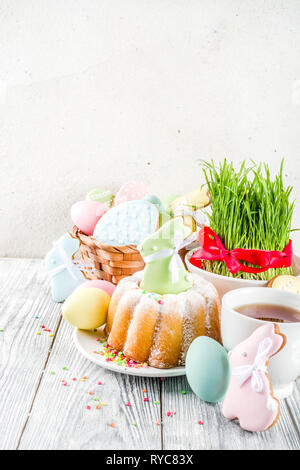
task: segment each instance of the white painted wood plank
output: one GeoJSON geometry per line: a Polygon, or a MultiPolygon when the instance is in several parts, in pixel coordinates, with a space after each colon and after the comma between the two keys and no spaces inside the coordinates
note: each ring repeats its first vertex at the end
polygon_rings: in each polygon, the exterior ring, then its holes
{"type": "Polygon", "coordinates": [[[105,371],[81,357],[72,344],[71,327],[63,323],[59,329],[60,307],[51,300],[48,280],[39,260],[0,259],[0,329],[4,330],[0,335],[0,449],[15,449],[20,438],[20,449],[161,449],[161,438],[166,449],[300,449],[299,429],[300,423],[300,380],[293,396],[282,403],[281,421],[267,433],[253,434],[242,431],[238,425],[223,419],[218,405],[208,405],[198,399],[189,388],[185,378],[166,379],[163,383],[156,379],[145,380],[105,371]],[[47,332],[37,337],[36,332],[42,323],[52,330],[58,329],[58,334],[54,343],[47,332]],[[107,406],[96,411],[94,397],[107,402],[107,406]],[[163,426],[157,426],[156,421],[161,419],[160,406],[153,403],[160,400],[160,388],[162,384],[161,402],[163,426]],[[84,375],[88,377],[85,382],[72,382],[72,377],[79,379],[84,375]],[[173,410],[177,411],[173,417],[167,417],[166,413],[173,410]],[[65,378],[69,386],[63,386],[60,381],[65,378]],[[149,398],[149,402],[143,402],[144,395],[149,398]],[[96,392],[93,396],[88,395],[89,390],[96,392]],[[181,394],[181,390],[188,390],[186,395],[181,394]],[[27,416],[32,404],[31,416],[27,416]],[[92,409],[88,411],[86,405],[91,405],[92,409]],[[204,421],[202,426],[198,424],[198,420],[204,421]],[[102,386],[97,385],[99,380],[103,382],[102,386]],[[68,365],[68,371],[61,370],[68,365]],[[147,389],[148,393],[144,394],[142,389],[147,389]],[[55,371],[57,375],[51,375],[51,371],[55,371]],[[110,427],[110,423],[114,423],[115,427],[110,427]],[[34,319],[37,314],[41,319],[34,319]],[[124,406],[129,401],[131,406],[124,406]],[[53,352],[49,353],[53,344],[53,352]]]}
{"type": "Polygon", "coordinates": [[[160,401],[160,381],[156,379],[143,379],[120,374],[115,374],[101,368],[82,357],[73,344],[72,339],[72,328],[63,321],[59,331],[40,387],[28,423],[21,440],[20,449],[147,449],[161,449],[161,428],[155,422],[160,419],[160,406],[153,403],[154,399],[160,401]],[[100,411],[95,409],[95,397],[99,398],[101,407],[100,411]],[[88,377],[84,383],[77,380],[84,376],[88,377]],[[64,378],[69,385],[63,386],[61,382],[64,378]],[[68,366],[68,371],[62,371],[63,366],[68,366]],[[89,404],[93,408],[90,410],[85,409],[89,404]],[[101,405],[102,400],[106,402],[106,406],[101,405]],[[51,371],[55,371],[57,375],[51,375],[51,371]],[[147,395],[149,402],[143,400],[147,395]],[[114,423],[115,427],[111,428],[110,423],[114,423]],[[147,394],[143,394],[143,389],[147,390],[147,394]],[[129,401],[132,406],[125,406],[129,401]],[[72,381],[73,377],[77,378],[76,382],[72,381]],[[91,397],[89,391],[95,392],[91,397]],[[100,380],[103,384],[97,385],[100,380]]]}
{"type": "MultiPolygon", "coordinates": [[[[162,393],[163,435],[164,449],[280,449],[299,449],[300,444],[299,435],[289,411],[286,401],[281,402],[282,413],[277,425],[263,433],[250,433],[242,430],[237,423],[228,421],[222,416],[219,405],[208,405],[195,396],[189,387],[185,377],[173,379],[166,379],[163,383],[162,393]],[[177,411],[172,417],[166,417],[167,411],[177,411]],[[187,390],[187,395],[182,395],[181,390],[187,390]],[[197,424],[200,419],[204,425],[197,424]]],[[[297,411],[299,417],[299,407],[297,411]]]]}
{"type": "Polygon", "coordinates": [[[300,378],[299,378],[296,383],[295,387],[294,392],[291,396],[287,398],[286,402],[288,409],[293,421],[295,429],[296,437],[298,444],[298,449],[300,449],[299,440],[300,442],[300,378]]]}
{"type": "Polygon", "coordinates": [[[59,306],[51,300],[49,292],[49,282],[40,260],[10,259],[0,259],[0,329],[4,330],[0,335],[0,449],[15,449],[33,400],[53,338],[49,338],[49,333],[44,333],[40,336],[35,335],[42,321],[50,330],[55,330],[59,320],[59,306]],[[37,315],[40,319],[34,319],[37,315]]]}

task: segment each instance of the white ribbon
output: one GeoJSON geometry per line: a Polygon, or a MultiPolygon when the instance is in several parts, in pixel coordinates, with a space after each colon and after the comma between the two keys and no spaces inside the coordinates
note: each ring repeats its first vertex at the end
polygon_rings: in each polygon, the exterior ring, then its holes
{"type": "Polygon", "coordinates": [[[88,270],[94,271],[93,267],[86,264],[81,264],[75,261],[68,256],[60,240],[53,242],[53,246],[57,249],[62,260],[62,263],[58,266],[50,270],[48,273],[51,278],[55,276],[66,269],[74,280],[79,281],[77,274],[80,270],[80,272],[88,270]]]}
{"type": "Polygon", "coordinates": [[[208,217],[201,209],[193,210],[183,205],[177,207],[174,211],[174,216],[189,216],[193,218],[198,226],[208,226],[209,224],[209,219],[208,217]]]}
{"type": "Polygon", "coordinates": [[[167,249],[161,250],[144,257],[145,263],[149,263],[156,260],[171,257],[169,266],[169,270],[172,275],[172,282],[178,282],[179,278],[179,270],[183,265],[182,261],[178,252],[183,248],[191,243],[197,239],[197,235],[195,231],[192,235],[185,239],[183,237],[183,233],[180,231],[175,231],[174,238],[174,249],[167,249]]]}
{"type": "Polygon", "coordinates": [[[251,385],[253,390],[258,393],[262,392],[263,388],[263,382],[261,377],[260,372],[266,372],[266,362],[268,358],[272,345],[272,341],[269,336],[259,343],[257,354],[253,363],[254,364],[249,365],[234,367],[232,371],[232,374],[241,388],[245,382],[251,378],[251,385]]]}

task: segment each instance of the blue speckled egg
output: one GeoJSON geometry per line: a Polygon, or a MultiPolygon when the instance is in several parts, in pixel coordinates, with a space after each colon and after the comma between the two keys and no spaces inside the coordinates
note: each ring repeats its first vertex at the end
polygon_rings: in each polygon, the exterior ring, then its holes
{"type": "Polygon", "coordinates": [[[186,362],[186,373],[188,382],[194,393],[206,402],[215,403],[222,401],[227,391],[231,374],[229,361],[227,353],[224,347],[214,340],[206,336],[202,336],[195,339],[192,343],[187,353],[186,362]]]}

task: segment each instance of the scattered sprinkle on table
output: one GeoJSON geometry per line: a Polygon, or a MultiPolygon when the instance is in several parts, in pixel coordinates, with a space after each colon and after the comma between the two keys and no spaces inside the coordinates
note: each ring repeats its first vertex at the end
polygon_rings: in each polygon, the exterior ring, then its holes
{"type": "Polygon", "coordinates": [[[88,393],[89,395],[93,395],[95,393],[93,391],[89,391],[88,393]]]}
{"type": "Polygon", "coordinates": [[[135,426],[138,424],[135,422],[133,422],[132,425],[135,426]]]}
{"type": "Polygon", "coordinates": [[[65,365],[62,369],[62,370],[67,371],[68,369],[65,365]]]}
{"type": "Polygon", "coordinates": [[[165,414],[169,417],[171,417],[175,415],[177,413],[174,411],[169,411],[165,414]]]}
{"type": "Polygon", "coordinates": [[[203,423],[200,419],[198,422],[199,425],[203,425],[203,423]]]}
{"type": "Polygon", "coordinates": [[[141,390],[144,392],[142,393],[147,393],[147,390],[145,389],[141,390]]]}
{"type": "Polygon", "coordinates": [[[73,378],[72,381],[77,381],[77,379],[75,378],[73,378]]]}
{"type": "Polygon", "coordinates": [[[131,406],[131,403],[129,402],[124,405],[126,406],[131,406]]]}
{"type": "Polygon", "coordinates": [[[37,332],[36,335],[38,335],[38,336],[42,334],[39,332],[37,332]]]}
{"type": "Polygon", "coordinates": [[[182,395],[186,395],[187,391],[186,393],[186,390],[182,390],[181,393],[182,395]]]}
{"type": "Polygon", "coordinates": [[[161,421],[157,420],[156,423],[156,425],[160,426],[161,425],[161,421]]]}
{"type": "Polygon", "coordinates": [[[158,401],[154,401],[154,402],[155,405],[159,405],[161,403],[158,401]]]}
{"type": "Polygon", "coordinates": [[[56,374],[53,370],[52,372],[51,370],[50,375],[56,375],[56,374]]]}
{"type": "Polygon", "coordinates": [[[150,400],[146,397],[142,400],[144,400],[144,402],[148,402],[150,400]]]}
{"type": "Polygon", "coordinates": [[[102,384],[101,380],[99,383],[98,381],[98,385],[102,385],[102,384]]]}
{"type": "Polygon", "coordinates": [[[89,406],[86,406],[87,411],[88,410],[91,410],[91,406],[87,405],[89,406]]]}
{"type": "Polygon", "coordinates": [[[115,424],[112,422],[111,424],[110,422],[110,427],[115,428],[115,424]]]}
{"type": "Polygon", "coordinates": [[[93,400],[97,402],[99,401],[99,398],[98,397],[94,397],[93,400]]]}
{"type": "Polygon", "coordinates": [[[108,404],[104,401],[100,403],[103,405],[101,406],[106,406],[108,404]]]}
{"type": "Polygon", "coordinates": [[[96,408],[98,411],[101,407],[98,403],[95,408],[96,408]]]}
{"type": "Polygon", "coordinates": [[[2,329],[0,329],[0,332],[4,332],[4,330],[2,329]]]}

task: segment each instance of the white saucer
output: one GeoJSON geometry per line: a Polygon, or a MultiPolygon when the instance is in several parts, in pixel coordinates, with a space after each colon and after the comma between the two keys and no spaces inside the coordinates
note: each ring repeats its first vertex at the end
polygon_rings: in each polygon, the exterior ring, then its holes
{"type": "Polygon", "coordinates": [[[94,351],[99,351],[101,348],[101,343],[97,342],[97,338],[104,338],[102,330],[100,329],[96,331],[74,329],[73,339],[76,347],[81,354],[94,363],[104,368],[115,372],[144,377],[172,377],[185,375],[185,367],[178,367],[167,369],[159,369],[151,367],[145,367],[135,368],[121,366],[110,361],[106,361],[105,357],[95,353],[94,351]]]}

